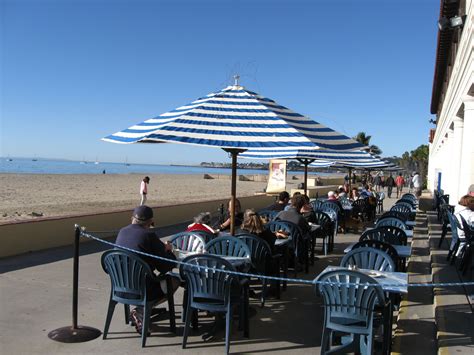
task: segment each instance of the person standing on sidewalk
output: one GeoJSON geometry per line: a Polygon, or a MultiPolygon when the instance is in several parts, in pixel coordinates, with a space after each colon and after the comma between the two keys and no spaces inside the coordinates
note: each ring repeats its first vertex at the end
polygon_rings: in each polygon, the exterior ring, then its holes
{"type": "Polygon", "coordinates": [[[142,181],[140,185],[140,190],[141,200],[140,204],[141,206],[145,204],[147,199],[147,188],[150,181],[150,179],[147,175],[142,181]]]}
{"type": "Polygon", "coordinates": [[[405,180],[403,177],[402,173],[398,173],[400,174],[396,177],[395,182],[397,189],[397,199],[400,197],[403,191],[404,183],[405,185],[405,180]]]}
{"type": "Polygon", "coordinates": [[[415,172],[413,177],[412,180],[415,196],[419,198],[421,195],[421,180],[420,176],[418,172],[415,172]]]}
{"type": "Polygon", "coordinates": [[[392,174],[391,173],[387,179],[386,178],[385,184],[387,187],[387,193],[389,198],[391,198],[392,192],[393,187],[396,186],[395,181],[392,176],[392,174]]]}

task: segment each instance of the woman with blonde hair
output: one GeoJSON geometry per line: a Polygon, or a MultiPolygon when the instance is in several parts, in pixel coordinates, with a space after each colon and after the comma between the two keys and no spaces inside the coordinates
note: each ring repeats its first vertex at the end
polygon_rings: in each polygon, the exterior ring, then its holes
{"type": "Polygon", "coordinates": [[[239,233],[249,233],[261,238],[265,240],[270,246],[273,250],[274,247],[276,236],[269,230],[265,228],[261,219],[259,215],[252,209],[247,209],[244,214],[244,219],[242,224],[239,230],[239,233]]]}

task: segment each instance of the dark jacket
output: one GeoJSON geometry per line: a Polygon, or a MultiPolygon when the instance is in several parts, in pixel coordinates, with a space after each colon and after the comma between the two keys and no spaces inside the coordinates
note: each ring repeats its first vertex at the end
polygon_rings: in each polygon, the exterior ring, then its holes
{"type": "MultiPolygon", "coordinates": [[[[119,231],[116,241],[117,245],[129,248],[135,250],[162,257],[173,260],[177,260],[171,251],[166,252],[164,244],[155,233],[138,224],[130,224],[119,231]]],[[[173,269],[175,263],[160,260],[153,258],[140,255],[140,257],[146,261],[150,266],[152,270],[156,269],[161,273],[165,273],[173,269]]]]}
{"type": "Polygon", "coordinates": [[[266,210],[279,211],[283,211],[286,206],[287,205],[283,203],[281,204],[277,202],[275,202],[275,203],[271,205],[264,209],[266,210]]]}
{"type": "Polygon", "coordinates": [[[288,221],[293,223],[299,226],[303,234],[307,234],[310,230],[309,224],[306,220],[294,207],[290,207],[288,210],[279,212],[275,218],[277,220],[288,221]]]}

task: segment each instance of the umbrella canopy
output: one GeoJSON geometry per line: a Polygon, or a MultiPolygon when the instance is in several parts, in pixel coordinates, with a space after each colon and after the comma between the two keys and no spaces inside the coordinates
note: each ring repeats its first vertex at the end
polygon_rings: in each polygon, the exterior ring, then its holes
{"type": "MultiPolygon", "coordinates": [[[[351,175],[353,169],[376,169],[378,168],[383,169],[387,168],[392,169],[396,167],[396,165],[378,158],[371,156],[371,161],[346,161],[332,162],[330,166],[336,168],[347,168],[349,175],[349,189],[351,189],[351,182],[352,180],[351,175]]],[[[327,161],[321,160],[317,160],[310,164],[310,165],[314,167],[320,167],[324,165],[330,163],[327,161]]]]}
{"type": "MultiPolygon", "coordinates": [[[[257,149],[292,148],[296,149],[307,148],[320,148],[338,150],[356,149],[363,147],[360,143],[325,126],[278,104],[274,101],[246,89],[238,84],[236,76],[236,83],[218,92],[210,94],[191,103],[103,138],[104,141],[127,144],[134,143],[177,143],[216,147],[221,148],[232,154],[232,169],[231,208],[235,207],[236,173],[236,162],[238,154],[250,148],[257,149]]],[[[233,216],[231,212],[231,234],[234,230],[233,216]]]]}
{"type": "Polygon", "coordinates": [[[240,155],[241,157],[251,159],[295,159],[301,162],[305,166],[304,175],[304,193],[307,194],[307,187],[308,165],[320,167],[327,167],[337,163],[372,164],[379,161],[379,159],[374,158],[371,154],[361,150],[346,151],[322,149],[293,149],[291,148],[287,149],[277,148],[279,149],[263,150],[249,149],[240,155]]]}
{"type": "Polygon", "coordinates": [[[238,85],[234,85],[226,88],[216,93],[212,93],[189,104],[158,116],[106,137],[102,139],[114,143],[154,143],[167,142],[191,144],[229,149],[269,149],[278,147],[287,148],[319,148],[339,150],[357,149],[364,147],[360,143],[325,126],[276,103],[272,100],[261,96],[238,85]]]}

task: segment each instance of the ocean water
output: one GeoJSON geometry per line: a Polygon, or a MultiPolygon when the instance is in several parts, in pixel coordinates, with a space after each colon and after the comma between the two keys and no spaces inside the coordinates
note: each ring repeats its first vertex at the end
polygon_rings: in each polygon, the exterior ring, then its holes
{"type": "MultiPolygon", "coordinates": [[[[19,158],[11,158],[11,162],[6,158],[0,158],[0,173],[50,174],[102,174],[104,169],[107,174],[126,174],[130,173],[149,174],[225,174],[231,175],[231,169],[219,168],[208,168],[196,166],[181,166],[159,165],[137,164],[113,163],[101,163],[87,162],[52,160],[38,159],[34,162],[33,159],[19,158]]],[[[238,169],[238,174],[267,174],[269,170],[242,169],[238,169]]],[[[303,173],[301,172],[290,172],[297,174],[303,173]]]]}
{"type": "MultiPolygon", "coordinates": [[[[102,174],[104,170],[108,174],[128,174],[132,173],[143,174],[214,174],[231,175],[231,169],[223,168],[209,168],[197,166],[182,166],[162,165],[140,164],[111,163],[101,162],[97,164],[93,162],[85,162],[61,160],[56,160],[38,159],[35,161],[30,158],[10,158],[0,157],[0,173],[42,174],[102,174]]],[[[242,175],[259,174],[267,174],[269,170],[247,169],[238,169],[237,173],[242,175]]],[[[292,171],[287,173],[296,175],[303,174],[303,171],[292,171]]],[[[335,173],[319,172],[318,170],[317,175],[332,175],[335,173]]]]}

